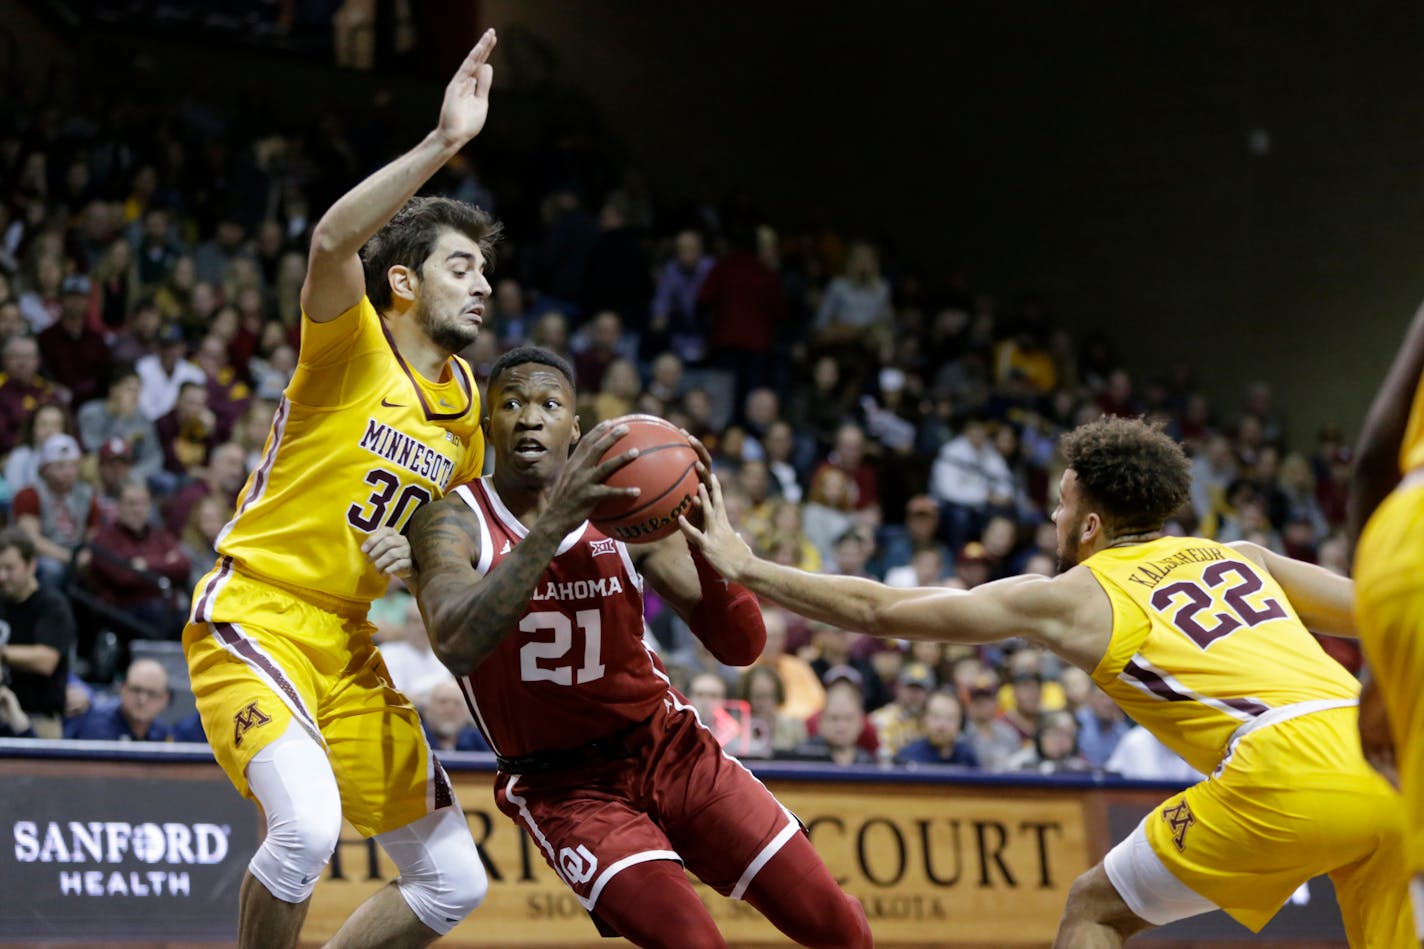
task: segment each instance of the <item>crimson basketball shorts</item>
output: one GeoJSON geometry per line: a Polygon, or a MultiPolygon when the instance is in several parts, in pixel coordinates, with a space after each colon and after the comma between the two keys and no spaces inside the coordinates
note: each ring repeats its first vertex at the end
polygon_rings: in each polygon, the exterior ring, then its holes
{"type": "Polygon", "coordinates": [[[630,758],[532,775],[499,773],[495,787],[497,806],[531,836],[549,864],[574,892],[586,910],[594,914],[599,895],[618,872],[651,860],[677,860],[709,886],[730,898],[741,898],[758,871],[801,829],[799,821],[739,762],[724,754],[710,732],[699,723],[694,712],[669,692],[670,700],[626,740],[630,758]]]}

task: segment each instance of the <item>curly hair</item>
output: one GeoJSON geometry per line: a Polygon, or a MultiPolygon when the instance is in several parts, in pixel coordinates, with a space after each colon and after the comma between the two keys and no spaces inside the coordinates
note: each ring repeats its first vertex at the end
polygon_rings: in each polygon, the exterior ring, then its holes
{"type": "Polygon", "coordinates": [[[1106,417],[1080,426],[1062,437],[1060,447],[1067,466],[1075,472],[1080,489],[1101,508],[1102,515],[1115,534],[1158,530],[1188,499],[1191,481],[1190,463],[1179,445],[1161,430],[1160,424],[1140,419],[1106,417]]]}
{"type": "Polygon", "coordinates": [[[453,229],[465,235],[477,244],[485,260],[486,270],[492,268],[494,246],[502,236],[502,225],[484,211],[467,203],[444,197],[418,196],[408,201],[361,249],[360,255],[364,271],[367,295],[376,311],[381,312],[391,306],[392,296],[388,275],[389,268],[399,263],[411,268],[423,277],[423,264],[433,251],[443,229],[453,229]]]}

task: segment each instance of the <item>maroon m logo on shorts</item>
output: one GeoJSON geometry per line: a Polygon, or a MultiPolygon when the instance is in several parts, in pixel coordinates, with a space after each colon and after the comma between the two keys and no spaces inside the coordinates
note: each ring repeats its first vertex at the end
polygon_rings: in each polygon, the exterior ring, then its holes
{"type": "Polygon", "coordinates": [[[271,721],[271,717],[260,710],[257,701],[251,702],[234,716],[235,727],[234,732],[234,746],[240,746],[244,734],[251,728],[267,724],[271,721]]]}
{"type": "Polygon", "coordinates": [[[1173,806],[1164,808],[1161,813],[1163,818],[1168,824],[1171,830],[1173,841],[1179,851],[1185,851],[1185,838],[1187,831],[1195,822],[1195,818],[1185,800],[1173,806]]]}

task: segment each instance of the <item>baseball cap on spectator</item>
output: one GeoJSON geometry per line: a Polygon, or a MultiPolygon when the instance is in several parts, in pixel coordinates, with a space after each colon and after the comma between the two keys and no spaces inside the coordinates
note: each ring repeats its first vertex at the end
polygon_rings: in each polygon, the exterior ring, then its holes
{"type": "Polygon", "coordinates": [[[79,295],[88,296],[91,289],[90,278],[82,274],[71,274],[63,279],[61,286],[61,295],[79,295]]]}
{"type": "Polygon", "coordinates": [[[987,697],[997,699],[998,686],[996,682],[992,677],[985,675],[977,678],[971,683],[968,689],[968,695],[970,699],[987,697]]]}
{"type": "Polygon", "coordinates": [[[98,456],[100,462],[115,460],[132,461],[131,448],[125,439],[118,437],[112,437],[104,442],[99,451],[98,456]]]}
{"type": "Polygon", "coordinates": [[[858,688],[863,688],[864,681],[860,672],[852,666],[844,664],[840,664],[828,668],[822,678],[823,685],[828,687],[838,681],[847,681],[858,688]]]}
{"type": "Polygon", "coordinates": [[[929,690],[935,689],[936,678],[933,672],[927,664],[918,660],[907,664],[900,673],[897,681],[902,685],[914,685],[929,690]]]}
{"type": "Polygon", "coordinates": [[[40,457],[41,466],[61,461],[79,461],[82,455],[79,445],[73,437],[64,433],[58,433],[48,437],[41,448],[40,457]]]}

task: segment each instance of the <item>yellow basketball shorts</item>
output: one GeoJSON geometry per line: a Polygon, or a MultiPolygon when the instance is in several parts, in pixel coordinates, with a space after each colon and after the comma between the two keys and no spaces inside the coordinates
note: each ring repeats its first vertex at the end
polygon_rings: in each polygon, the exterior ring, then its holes
{"type": "Polygon", "coordinates": [[[1420,701],[1424,680],[1424,487],[1390,495],[1372,516],[1358,544],[1354,572],[1356,580],[1356,619],[1360,640],[1387,706],[1406,813],[1406,866],[1411,875],[1424,873],[1424,701],[1420,701]]]}
{"type": "Polygon", "coordinates": [[[1349,707],[1309,714],[1261,729],[1242,738],[1218,773],[1163,802],[1144,822],[1150,848],[1175,878],[1255,932],[1270,920],[1301,883],[1327,873],[1333,882],[1351,947],[1417,947],[1403,869],[1403,813],[1399,795],[1365,763],[1356,736],[1357,708],[1349,707]]]}
{"type": "Polygon", "coordinates": [[[240,793],[252,797],[244,772],[254,755],[296,723],[325,747],[340,791],[344,816],[362,835],[371,836],[398,828],[454,801],[448,780],[428,747],[416,709],[393,685],[364,616],[320,607],[294,594],[236,571],[226,558],[198,584],[193,613],[182,637],[198,711],[215,757],[240,793]]]}

